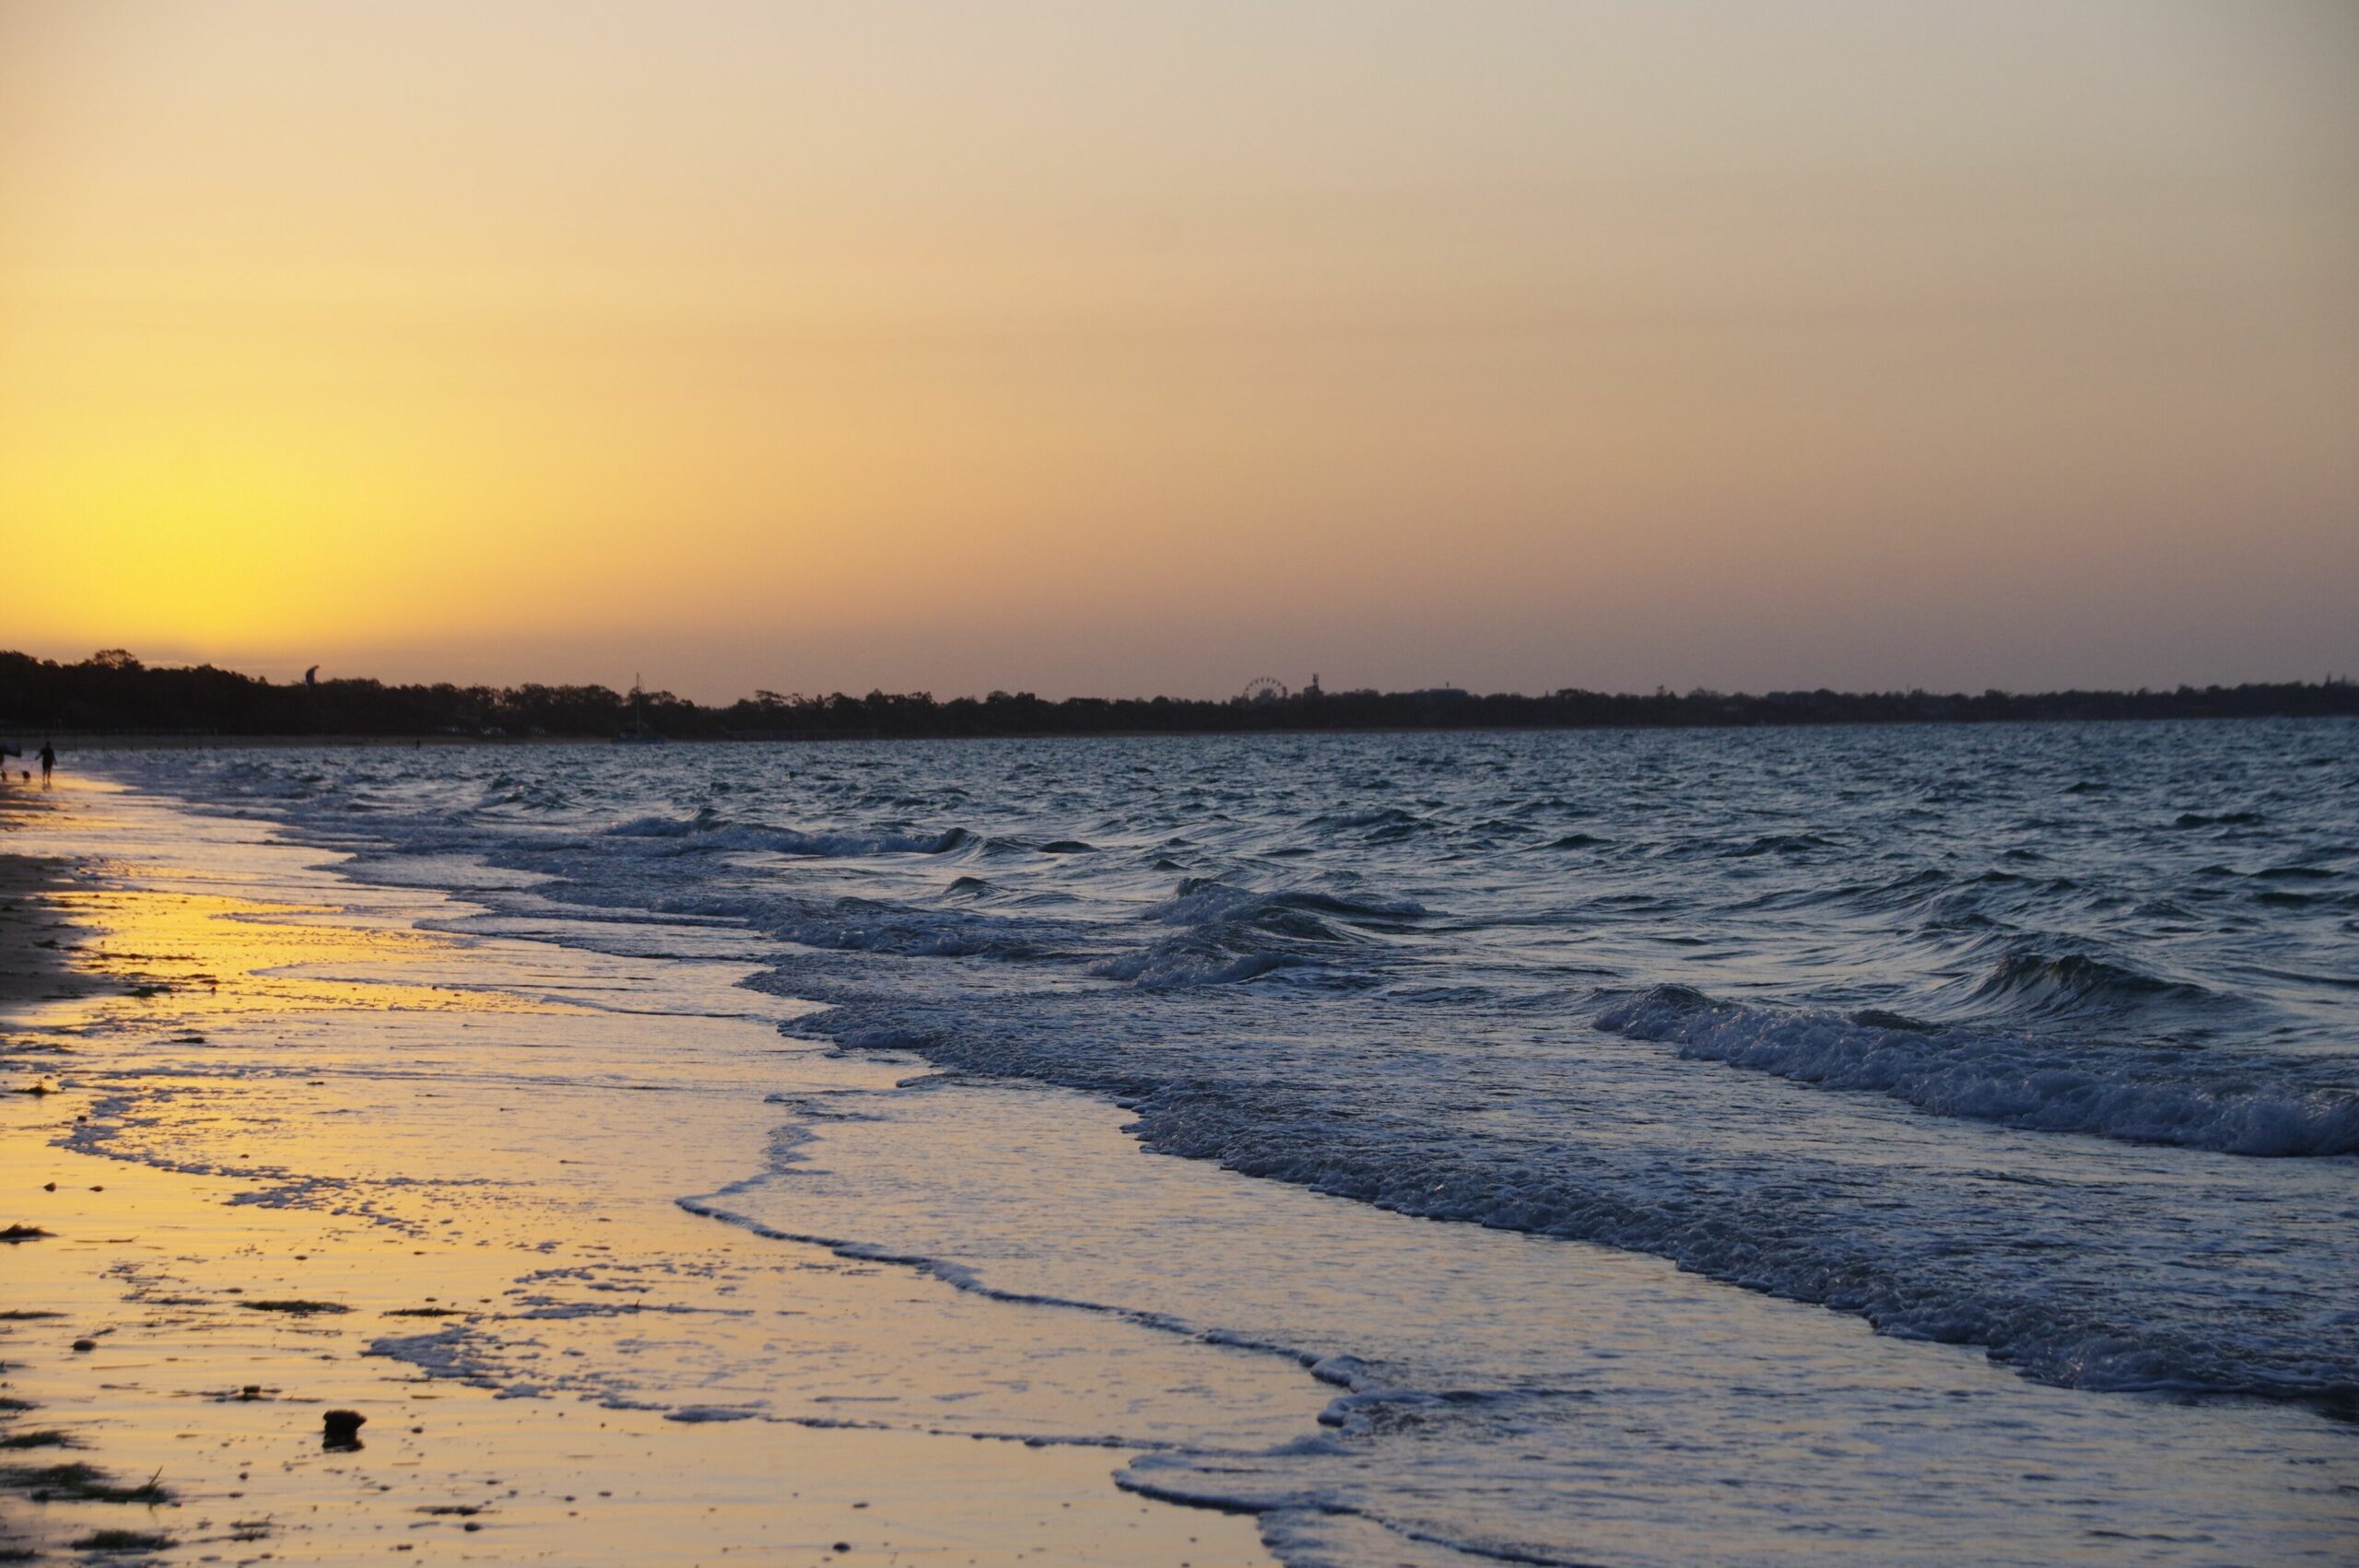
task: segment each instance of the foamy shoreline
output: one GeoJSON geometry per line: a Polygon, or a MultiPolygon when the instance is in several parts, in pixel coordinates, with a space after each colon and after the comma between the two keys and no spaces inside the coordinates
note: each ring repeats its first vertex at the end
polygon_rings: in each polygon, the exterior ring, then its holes
{"type": "MultiPolygon", "coordinates": [[[[899,1272],[746,1235],[681,1211],[675,1198],[723,1186],[756,1164],[778,1114],[761,1092],[794,1067],[770,1017],[734,1009],[733,968],[685,959],[616,960],[524,941],[454,941],[415,927],[464,910],[439,894],[360,889],[322,868],[335,857],[135,797],[78,787],[20,839],[81,862],[46,906],[85,928],[77,965],[117,982],[101,993],[15,1008],[0,1029],[11,1090],[44,1069],[41,1093],[0,1100],[0,1189],[15,1196],[7,1222],[49,1231],[6,1254],[12,1315],[0,1328],[8,1439],[54,1438],[10,1454],[5,1544],[54,1551],[124,1530],[160,1561],[417,1560],[710,1562],[757,1552],[762,1561],[1268,1562],[1250,1519],[1144,1501],[1111,1484],[1125,1438],[1098,1410],[1050,1393],[1036,1430],[989,1442],[957,1427],[958,1388],[925,1387],[929,1339],[1006,1336],[1005,1308],[899,1272]],[[328,1409],[366,1415],[357,1451],[323,1445],[328,1409]],[[93,1467],[77,1486],[56,1465],[93,1467]]],[[[827,1071],[889,1084],[889,1067],[834,1063],[827,1071]]]]}

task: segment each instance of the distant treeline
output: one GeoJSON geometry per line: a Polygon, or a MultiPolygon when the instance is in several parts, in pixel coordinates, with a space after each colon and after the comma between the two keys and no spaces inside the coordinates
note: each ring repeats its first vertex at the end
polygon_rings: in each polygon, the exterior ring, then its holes
{"type": "MultiPolygon", "coordinates": [[[[1264,692],[1224,700],[1078,697],[1051,702],[1025,692],[938,700],[928,693],[806,696],[760,692],[725,707],[705,707],[663,692],[645,693],[639,708],[646,729],[669,739],[739,740],[1611,727],[1730,727],[1832,724],[2359,716],[2359,683],[2329,681],[2131,692],[2069,691],[2032,695],[1803,692],[1615,695],[1568,688],[1540,696],[1474,694],[1460,690],[1264,692]]],[[[70,665],[0,651],[0,735],[157,731],[189,735],[517,738],[613,736],[634,723],[631,696],[602,686],[391,685],[365,678],[281,685],[215,667],[150,668],[125,651],[109,650],[70,665]]]]}

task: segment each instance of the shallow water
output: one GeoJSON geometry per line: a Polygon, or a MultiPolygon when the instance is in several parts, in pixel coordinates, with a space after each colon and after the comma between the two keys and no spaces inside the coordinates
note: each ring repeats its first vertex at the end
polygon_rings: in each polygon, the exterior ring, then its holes
{"type": "Polygon", "coordinates": [[[2276,1560],[2350,1549],[2359,1348],[2359,725],[2318,723],[735,747],[250,751],[123,758],[123,776],[356,850],[360,876],[459,888],[492,912],[458,926],[642,952],[650,917],[763,969],[755,987],[827,1007],[781,1027],[851,1047],[912,1052],[957,1076],[834,1096],[781,1090],[782,1135],[742,1183],[682,1199],[759,1230],[858,1244],[982,1291],[1084,1304],[1168,1330],[1246,1343],[1335,1386],[1327,1427],[1276,1448],[1150,1454],[1125,1473],[1141,1490],[1263,1508],[1265,1536],[1294,1562],[1402,1561],[1900,1558],[2276,1560]]]}
{"type": "Polygon", "coordinates": [[[141,1561],[379,1563],[404,1550],[485,1562],[695,1564],[834,1560],[839,1539],[862,1561],[1271,1568],[1253,1521],[1156,1505],[1109,1484],[1121,1455],[1179,1442],[1267,1447],[1314,1423],[1322,1394],[1257,1358],[1108,1316],[1015,1308],[896,1269],[757,1237],[684,1211],[673,1197],[735,1180],[760,1156],[779,1117],[766,1094],[890,1090],[899,1068],[781,1038],[775,1024],[800,1010],[736,987],[745,966],[710,959],[704,929],[647,924],[636,935],[650,956],[419,930],[470,908],[431,890],[356,883],[262,825],[194,814],[139,795],[89,790],[8,841],[73,863],[73,882],[30,915],[73,949],[76,983],[0,1027],[9,1089],[47,1082],[51,1094],[0,1094],[0,1193],[50,1235],[6,1251],[5,1470],[54,1453],[18,1440],[46,1428],[118,1484],[159,1480],[158,1504],[53,1496],[19,1476],[0,1478],[0,1541],[52,1549],[126,1524],[174,1543],[141,1561]],[[322,1445],[326,1408],[362,1412],[361,1442],[322,1445]]]}

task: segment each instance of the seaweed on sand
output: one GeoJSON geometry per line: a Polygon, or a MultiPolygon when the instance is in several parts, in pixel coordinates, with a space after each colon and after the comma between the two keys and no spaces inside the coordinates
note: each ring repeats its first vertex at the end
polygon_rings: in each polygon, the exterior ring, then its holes
{"type": "Polygon", "coordinates": [[[71,1544],[74,1550],[84,1551],[144,1551],[167,1550],[174,1543],[170,1537],[152,1532],[141,1532],[111,1528],[98,1531],[71,1544]]]}
{"type": "Polygon", "coordinates": [[[0,1433],[0,1450],[20,1450],[45,1447],[76,1447],[80,1445],[70,1433],[58,1429],[41,1429],[27,1432],[0,1433]]]}
{"type": "Polygon", "coordinates": [[[320,1314],[343,1314],[351,1310],[348,1306],[336,1303],[294,1298],[243,1302],[240,1304],[244,1309],[302,1316],[320,1314]]]}
{"type": "Polygon", "coordinates": [[[172,1493],[159,1483],[159,1473],[138,1485],[123,1485],[113,1480],[107,1473],[87,1464],[76,1462],[39,1467],[16,1466],[0,1467],[0,1486],[23,1492],[34,1501],[80,1501],[160,1504],[170,1500],[172,1493]]]}

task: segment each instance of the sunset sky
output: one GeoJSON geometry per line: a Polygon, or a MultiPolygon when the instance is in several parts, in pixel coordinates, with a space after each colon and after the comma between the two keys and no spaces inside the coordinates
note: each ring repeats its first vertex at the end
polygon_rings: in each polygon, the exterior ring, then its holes
{"type": "Polygon", "coordinates": [[[412,678],[630,682],[719,699],[753,689],[1220,695],[1262,673],[1340,686],[2044,687],[2315,677],[2359,667],[2359,12],[2347,4],[1283,4],[857,5],[0,0],[0,645],[62,658],[120,644],[151,659],[412,678]]]}

